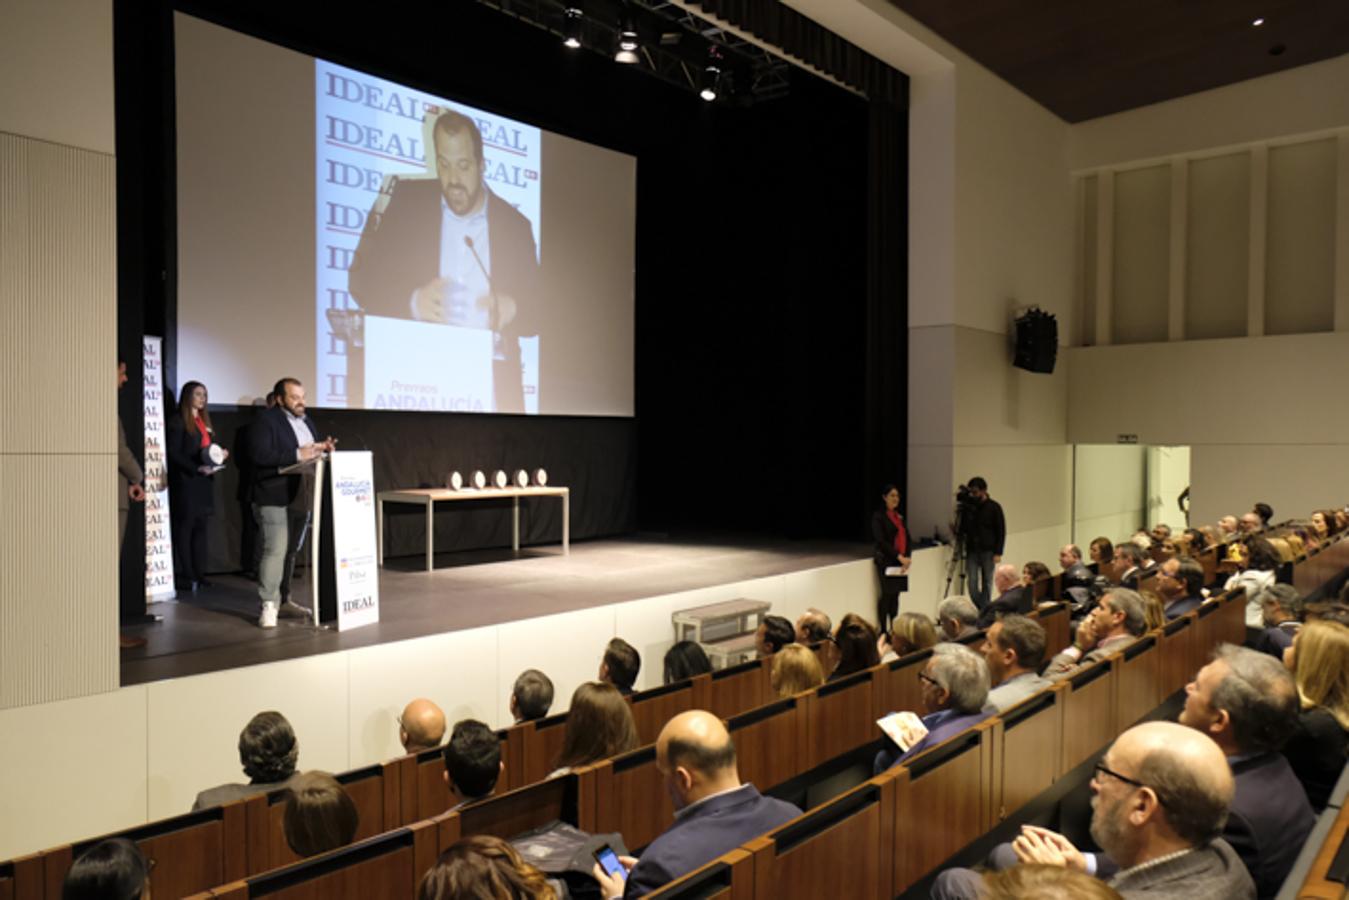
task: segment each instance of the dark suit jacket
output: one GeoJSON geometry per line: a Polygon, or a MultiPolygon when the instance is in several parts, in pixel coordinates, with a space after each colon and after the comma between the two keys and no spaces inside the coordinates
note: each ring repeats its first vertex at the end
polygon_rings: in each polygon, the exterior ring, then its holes
{"type": "Polygon", "coordinates": [[[975,713],[967,714],[953,709],[943,710],[922,717],[923,724],[929,728],[928,733],[907,751],[900,754],[898,745],[885,737],[886,748],[879,752],[873,762],[873,772],[878,775],[886,770],[967,730],[994,714],[993,708],[986,708],[975,713]]]}
{"type": "Polygon", "coordinates": [[[1322,708],[1314,708],[1302,712],[1282,752],[1302,785],[1314,810],[1319,811],[1326,807],[1330,794],[1346,764],[1346,750],[1349,746],[1349,733],[1344,730],[1330,712],[1322,708]]]}
{"type": "Polygon", "coordinates": [[[677,812],[674,823],[649,845],[628,877],[624,898],[640,897],[688,873],[753,838],[764,834],[802,814],[798,808],[786,802],[762,796],[752,784],[746,784],[734,791],[710,798],[692,807],[677,812]]]}
{"type": "Polygon", "coordinates": [[[873,560],[879,569],[900,565],[895,549],[895,541],[898,530],[888,516],[884,508],[875,512],[872,517],[871,528],[873,539],[873,560]]]}
{"type": "MultiPolygon", "coordinates": [[[[252,502],[265,506],[289,506],[297,497],[302,487],[302,476],[279,474],[278,469],[296,464],[299,445],[285,409],[279,405],[263,412],[255,422],[250,433],[249,451],[253,475],[252,502]]],[[[303,419],[317,440],[319,433],[307,413],[303,419]]]]}
{"type": "Polygon", "coordinates": [[[273,783],[251,784],[225,784],[199,793],[194,802],[192,809],[194,811],[220,805],[259,794],[265,794],[277,789],[289,787],[298,777],[300,773],[295,773],[285,780],[273,783]]]}
{"type": "Polygon", "coordinates": [[[1172,621],[1185,615],[1201,606],[1203,602],[1203,598],[1199,596],[1192,596],[1182,598],[1165,607],[1165,616],[1168,621],[1172,621]]]}
{"type": "Polygon", "coordinates": [[[987,629],[995,622],[999,616],[1011,613],[1025,613],[1030,611],[1033,595],[1033,591],[1024,586],[1018,586],[1009,590],[994,600],[981,611],[977,624],[979,629],[987,629]]]}
{"type": "Polygon", "coordinates": [[[175,516],[180,518],[212,511],[214,506],[214,476],[203,475],[197,470],[202,464],[200,434],[197,430],[188,431],[179,415],[175,413],[169,417],[166,426],[166,448],[170,481],[170,502],[175,516]]]}
{"type": "Polygon", "coordinates": [[[1302,786],[1285,758],[1276,751],[1232,762],[1235,790],[1223,836],[1241,858],[1255,883],[1259,898],[1274,898],[1291,868],[1316,821],[1302,786]]]}
{"type": "MultiPolygon", "coordinates": [[[[441,192],[437,179],[395,180],[389,202],[382,215],[369,216],[348,274],[350,291],[367,313],[398,318],[411,318],[410,298],[414,290],[439,277],[440,254],[441,192]]],[[[517,301],[517,317],[505,331],[516,336],[538,334],[538,260],[531,224],[518,210],[486,188],[490,259],[488,263],[492,284],[498,294],[508,294],[517,301]]]]}

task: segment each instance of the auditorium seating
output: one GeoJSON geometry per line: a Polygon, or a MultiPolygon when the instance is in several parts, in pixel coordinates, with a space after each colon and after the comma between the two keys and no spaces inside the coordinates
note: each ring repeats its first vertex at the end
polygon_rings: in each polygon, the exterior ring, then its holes
{"type": "MultiPolygon", "coordinates": [[[[858,878],[856,896],[896,895],[1018,810],[1184,686],[1219,641],[1241,640],[1246,598],[1238,591],[1228,593],[1004,713],[808,811],[804,817],[745,846],[662,891],[657,896],[742,898],[836,890],[858,878]],[[839,873],[830,860],[840,833],[868,848],[859,872],[839,873]]],[[[121,831],[158,862],[153,881],[158,896],[406,896],[438,853],[465,834],[486,833],[509,837],[558,818],[595,832],[619,831],[631,849],[640,849],[669,825],[673,812],[657,771],[653,744],[550,781],[539,780],[553,765],[566,719],[564,714],[500,731],[509,773],[493,798],[447,813],[440,752],[433,750],[339,775],[362,815],[357,844],[311,860],[294,863],[280,831],[280,792],[121,831]]],[[[763,660],[633,696],[633,706],[653,723],[688,708],[752,704],[727,714],[745,779],[767,789],[876,741],[875,718],[892,709],[917,709],[918,673],[932,653],[928,650],[865,670],[794,698],[773,701],[763,660]]],[[[0,898],[56,898],[71,859],[101,838],[0,864],[0,898]]],[[[1061,604],[1036,611],[1048,629],[1062,630],[1057,645],[1068,643],[1067,607],[1061,604]]],[[[1341,540],[1323,550],[1349,554],[1349,541],[1341,540]]],[[[1327,579],[1339,571],[1318,562],[1327,579]]]]}

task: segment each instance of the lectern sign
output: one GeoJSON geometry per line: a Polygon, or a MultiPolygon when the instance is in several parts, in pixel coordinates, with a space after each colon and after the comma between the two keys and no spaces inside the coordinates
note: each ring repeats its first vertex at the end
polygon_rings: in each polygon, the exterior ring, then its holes
{"type": "Polygon", "coordinates": [[[144,437],[146,585],[147,603],[176,597],[171,538],[169,496],[165,447],[164,399],[161,337],[146,336],[143,340],[144,392],[144,437]]]}
{"type": "Polygon", "coordinates": [[[334,560],[336,572],[337,625],[339,631],[375,623],[379,621],[379,590],[377,572],[377,547],[374,509],[375,499],[372,472],[372,455],[368,450],[333,453],[330,462],[334,560]]]}

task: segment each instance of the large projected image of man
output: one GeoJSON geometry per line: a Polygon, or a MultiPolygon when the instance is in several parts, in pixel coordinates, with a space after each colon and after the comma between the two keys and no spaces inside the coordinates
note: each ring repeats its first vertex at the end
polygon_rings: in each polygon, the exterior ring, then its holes
{"type": "Polygon", "coordinates": [[[349,291],[368,314],[490,330],[497,336],[493,367],[495,405],[498,412],[524,412],[519,337],[538,334],[538,261],[531,225],[523,215],[486,185],[482,136],[474,121],[460,113],[448,110],[436,119],[433,132],[437,179],[395,179],[381,213],[378,205],[368,218],[349,271],[349,291]]]}

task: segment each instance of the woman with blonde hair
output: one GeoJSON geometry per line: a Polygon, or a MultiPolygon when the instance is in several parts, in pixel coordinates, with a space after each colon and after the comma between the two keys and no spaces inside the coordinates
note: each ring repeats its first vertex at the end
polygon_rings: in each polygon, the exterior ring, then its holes
{"type": "Polygon", "coordinates": [[[823,669],[814,651],[803,645],[794,643],[786,646],[774,654],[770,677],[770,681],[773,691],[781,698],[787,698],[818,687],[824,683],[825,677],[823,669]]]}
{"type": "Polygon", "coordinates": [[[498,837],[487,835],[474,835],[461,839],[444,852],[421,880],[416,900],[556,900],[557,894],[541,871],[524,861],[514,847],[498,837]]]}
{"type": "Polygon", "coordinates": [[[1151,590],[1141,590],[1139,592],[1144,602],[1144,617],[1146,625],[1146,630],[1151,631],[1162,627],[1166,623],[1165,608],[1164,602],[1158,594],[1151,590]]]}
{"type": "Polygon", "coordinates": [[[881,662],[888,662],[903,656],[926,649],[935,645],[938,640],[936,629],[931,619],[924,614],[915,612],[901,613],[893,622],[889,634],[881,636],[878,648],[882,655],[881,662]]]}
{"type": "Polygon", "coordinates": [[[1334,621],[1310,620],[1299,631],[1284,655],[1285,663],[1293,674],[1298,690],[1302,711],[1283,752],[1294,772],[1303,784],[1313,808],[1318,811],[1325,808],[1330,792],[1344,767],[1349,746],[1349,627],[1334,621]]]}
{"type": "Polygon", "coordinates": [[[573,694],[565,728],[563,743],[556,770],[551,775],[565,774],[570,771],[635,749],[638,745],[637,733],[631,708],[617,688],[605,682],[588,682],[580,685],[573,694]]]}

